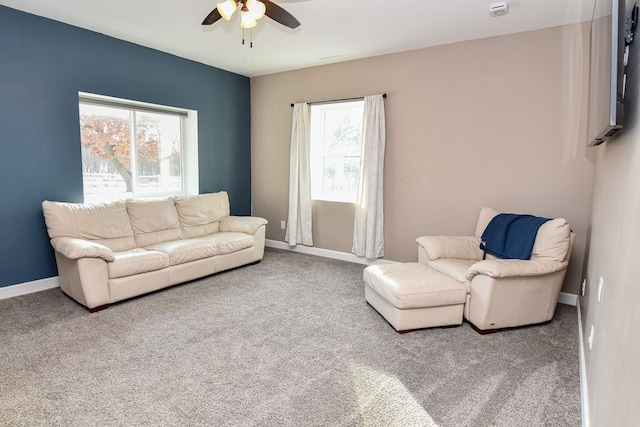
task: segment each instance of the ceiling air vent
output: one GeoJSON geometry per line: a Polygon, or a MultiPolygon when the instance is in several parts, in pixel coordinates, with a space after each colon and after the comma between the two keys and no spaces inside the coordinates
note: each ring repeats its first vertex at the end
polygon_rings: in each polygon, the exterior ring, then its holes
{"type": "Polygon", "coordinates": [[[489,9],[490,14],[492,17],[496,17],[505,15],[509,13],[509,8],[506,2],[502,2],[498,3],[495,3],[490,6],[490,11],[489,9]]]}

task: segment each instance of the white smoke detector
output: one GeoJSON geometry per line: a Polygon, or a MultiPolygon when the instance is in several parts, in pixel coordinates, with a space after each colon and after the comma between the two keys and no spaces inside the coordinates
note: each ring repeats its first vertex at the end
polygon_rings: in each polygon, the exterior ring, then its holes
{"type": "Polygon", "coordinates": [[[496,17],[505,15],[509,13],[509,8],[507,3],[505,2],[498,2],[500,3],[495,3],[490,5],[490,11],[489,9],[490,14],[492,17],[496,17]]]}

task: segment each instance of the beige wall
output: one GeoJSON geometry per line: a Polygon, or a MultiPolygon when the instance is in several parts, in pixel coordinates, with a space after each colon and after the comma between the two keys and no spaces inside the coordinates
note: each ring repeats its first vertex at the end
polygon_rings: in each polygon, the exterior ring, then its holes
{"type": "Polygon", "coordinates": [[[594,328],[593,348],[589,350],[586,343],[585,353],[591,426],[637,426],[640,422],[640,312],[637,305],[640,300],[640,138],[638,102],[640,98],[639,78],[640,56],[640,45],[637,41],[633,44],[628,78],[625,126],[623,133],[614,140],[592,149],[597,155],[588,255],[585,267],[587,281],[586,294],[580,300],[585,344],[593,324],[594,328]],[[600,303],[597,296],[600,276],[604,282],[600,303]]]}
{"type": "MultiPolygon", "coordinates": [[[[287,220],[288,198],[288,176],[292,102],[317,101],[385,93],[387,137],[385,168],[385,259],[404,262],[417,260],[415,238],[427,234],[472,234],[479,209],[484,205],[503,211],[567,218],[577,236],[570,267],[563,291],[578,294],[588,223],[594,167],[586,148],[586,107],[588,26],[574,25],[443,46],[252,78],[252,169],[253,213],[268,219],[267,239],[284,241],[284,230],[280,230],[280,220],[287,220]]],[[[314,242],[317,247],[350,253],[353,228],[353,206],[323,202],[314,205],[314,242]]]]}

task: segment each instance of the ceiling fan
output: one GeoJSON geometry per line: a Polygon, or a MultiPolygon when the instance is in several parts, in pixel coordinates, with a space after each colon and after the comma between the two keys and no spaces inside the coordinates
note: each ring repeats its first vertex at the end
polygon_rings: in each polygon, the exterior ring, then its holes
{"type": "Polygon", "coordinates": [[[241,14],[241,28],[254,28],[257,24],[257,20],[265,15],[277,22],[289,28],[293,29],[298,27],[300,23],[297,19],[283,8],[268,0],[227,0],[217,4],[217,7],[210,13],[207,16],[202,23],[202,25],[210,25],[222,18],[229,21],[236,9],[240,8],[241,14]]]}

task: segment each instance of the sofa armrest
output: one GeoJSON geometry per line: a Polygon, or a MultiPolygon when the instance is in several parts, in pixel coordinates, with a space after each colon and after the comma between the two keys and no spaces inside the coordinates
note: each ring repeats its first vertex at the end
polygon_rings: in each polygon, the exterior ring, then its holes
{"type": "Polygon", "coordinates": [[[112,262],[116,259],[111,249],[99,243],[72,237],[61,236],[51,239],[51,244],[55,251],[70,259],[91,258],[100,258],[107,262],[112,262]]]}
{"type": "Polygon", "coordinates": [[[262,226],[268,223],[266,219],[258,217],[242,216],[225,216],[220,222],[219,227],[219,231],[225,232],[242,232],[253,235],[262,226]]]}
{"type": "Polygon", "coordinates": [[[466,273],[466,279],[470,281],[477,275],[486,275],[494,278],[532,276],[538,276],[553,273],[567,268],[568,262],[561,262],[550,260],[529,260],[507,259],[492,259],[490,260],[483,260],[476,263],[469,268],[466,273]]]}
{"type": "Polygon", "coordinates": [[[473,260],[479,260],[483,257],[483,252],[479,247],[479,240],[474,236],[422,236],[415,240],[425,251],[431,261],[443,258],[470,259],[473,260]]]}

